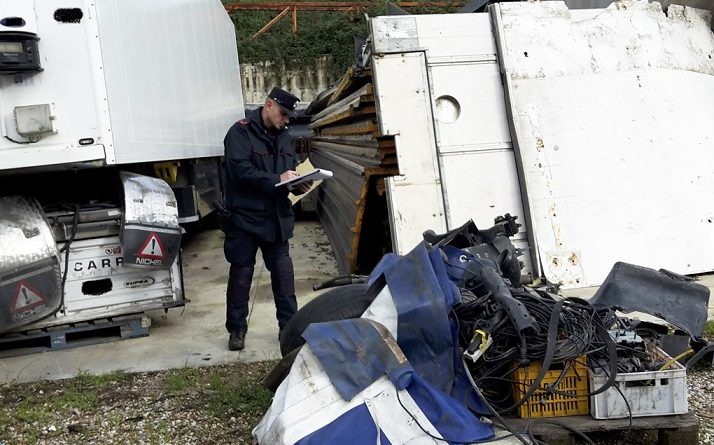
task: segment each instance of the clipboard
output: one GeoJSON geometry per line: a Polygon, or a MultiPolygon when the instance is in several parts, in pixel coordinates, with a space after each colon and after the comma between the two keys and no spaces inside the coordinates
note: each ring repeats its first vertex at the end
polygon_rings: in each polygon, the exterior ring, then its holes
{"type": "Polygon", "coordinates": [[[275,185],[275,187],[288,186],[288,189],[292,189],[295,186],[305,182],[313,181],[331,178],[333,176],[333,172],[329,170],[317,168],[305,174],[295,178],[285,181],[279,183],[275,185]]]}

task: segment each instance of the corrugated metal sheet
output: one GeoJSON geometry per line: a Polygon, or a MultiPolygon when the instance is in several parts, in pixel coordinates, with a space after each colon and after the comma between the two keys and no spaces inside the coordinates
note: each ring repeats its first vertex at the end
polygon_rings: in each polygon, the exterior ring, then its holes
{"type": "Polygon", "coordinates": [[[318,192],[318,213],[333,248],[341,274],[358,273],[370,271],[382,254],[391,250],[388,225],[384,225],[384,189],[383,178],[397,174],[398,170],[393,137],[383,137],[379,131],[370,69],[360,70],[350,68],[339,83],[319,96],[308,108],[311,118],[310,128],[317,134],[310,141],[310,160],[315,166],[333,171],[334,175],[331,180],[323,182],[318,192]]]}

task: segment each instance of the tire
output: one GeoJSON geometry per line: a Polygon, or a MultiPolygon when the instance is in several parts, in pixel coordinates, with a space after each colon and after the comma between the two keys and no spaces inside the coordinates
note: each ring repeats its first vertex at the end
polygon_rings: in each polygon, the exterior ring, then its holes
{"type": "Polygon", "coordinates": [[[311,323],[327,322],[360,317],[375,298],[367,292],[369,286],[365,284],[351,284],[340,287],[332,288],[318,296],[301,308],[297,312],[286,325],[281,334],[280,341],[281,354],[285,356],[295,349],[301,347],[305,342],[301,335],[311,323]]]}

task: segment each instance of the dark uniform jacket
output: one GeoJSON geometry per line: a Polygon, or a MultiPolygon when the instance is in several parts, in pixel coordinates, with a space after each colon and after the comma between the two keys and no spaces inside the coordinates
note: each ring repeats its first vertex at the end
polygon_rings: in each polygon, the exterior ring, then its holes
{"type": "Polygon", "coordinates": [[[294,216],[286,187],[274,187],[280,180],[280,174],[288,170],[295,170],[297,162],[292,139],[286,130],[275,133],[269,132],[262,123],[262,107],[253,111],[244,119],[233,125],[229,130],[224,140],[225,153],[226,205],[231,211],[231,219],[228,232],[234,227],[249,233],[264,241],[285,241],[293,236],[294,216]]]}

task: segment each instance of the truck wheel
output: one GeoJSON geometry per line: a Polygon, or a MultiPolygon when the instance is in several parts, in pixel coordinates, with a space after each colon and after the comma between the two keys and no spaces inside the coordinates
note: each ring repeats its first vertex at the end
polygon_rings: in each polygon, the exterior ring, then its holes
{"type": "Polygon", "coordinates": [[[285,356],[295,349],[303,345],[305,341],[301,336],[305,329],[312,323],[327,322],[360,317],[375,298],[367,293],[369,286],[365,284],[352,284],[330,289],[318,296],[301,308],[297,312],[286,325],[281,334],[280,341],[281,354],[285,356]]]}

